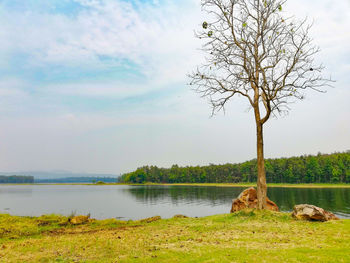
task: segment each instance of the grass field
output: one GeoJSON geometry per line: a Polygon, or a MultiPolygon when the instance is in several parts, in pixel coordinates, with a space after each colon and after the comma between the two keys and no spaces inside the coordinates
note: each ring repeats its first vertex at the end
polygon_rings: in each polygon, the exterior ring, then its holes
{"type": "Polygon", "coordinates": [[[83,225],[71,225],[66,217],[52,215],[33,218],[27,217],[17,217],[4,214],[0,215],[0,262],[350,262],[350,220],[333,221],[322,223],[318,222],[298,221],[294,219],[287,213],[248,210],[232,214],[226,214],[200,218],[176,218],[156,220],[132,221],[120,221],[113,219],[92,221],[83,225]]]}

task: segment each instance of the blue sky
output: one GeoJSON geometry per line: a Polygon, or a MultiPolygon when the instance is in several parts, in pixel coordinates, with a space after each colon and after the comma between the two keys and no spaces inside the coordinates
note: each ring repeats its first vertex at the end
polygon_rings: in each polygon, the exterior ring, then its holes
{"type": "MultiPolygon", "coordinates": [[[[187,74],[204,60],[199,50],[201,42],[194,38],[193,31],[198,28],[205,17],[200,8],[199,1],[191,0],[142,1],[96,0],[0,0],[0,171],[56,170],[62,169],[80,172],[95,172],[118,173],[129,171],[146,164],[162,166],[179,165],[203,165],[211,163],[239,162],[255,157],[255,135],[251,112],[247,112],[247,102],[239,99],[233,100],[226,114],[210,118],[210,106],[187,86],[187,74]]],[[[317,59],[326,66],[326,74],[331,74],[337,81],[334,89],[330,89],[326,95],[309,92],[306,101],[294,104],[289,115],[269,122],[265,132],[267,157],[276,157],[298,155],[309,153],[341,151],[350,149],[350,107],[348,102],[350,77],[350,52],[348,46],[350,39],[350,3],[346,0],[334,2],[326,0],[312,1],[290,0],[284,11],[301,18],[305,16],[314,21],[313,34],[314,41],[322,50],[317,59]]]]}

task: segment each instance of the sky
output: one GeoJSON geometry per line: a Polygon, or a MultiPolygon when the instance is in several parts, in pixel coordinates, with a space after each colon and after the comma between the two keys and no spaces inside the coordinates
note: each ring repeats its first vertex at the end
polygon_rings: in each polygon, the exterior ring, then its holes
{"type": "MultiPolygon", "coordinates": [[[[0,172],[53,171],[60,170],[88,173],[126,173],[144,165],[156,165],[162,167],[211,164],[236,163],[256,158],[256,141],[253,112],[249,108],[246,100],[237,97],[231,100],[226,112],[211,117],[211,106],[188,86],[189,79],[186,75],[203,62],[204,56],[200,49],[202,42],[194,37],[194,30],[199,29],[205,17],[197,0],[0,0],[0,172]]],[[[325,76],[331,75],[335,82],[333,88],[327,88],[327,93],[308,92],[305,100],[291,105],[289,114],[268,120],[264,132],[266,157],[275,158],[350,150],[350,144],[350,29],[350,0],[310,0],[289,0],[283,11],[287,15],[292,14],[301,19],[306,16],[314,24],[311,33],[314,42],[322,50],[315,59],[326,66],[325,76]]]]}

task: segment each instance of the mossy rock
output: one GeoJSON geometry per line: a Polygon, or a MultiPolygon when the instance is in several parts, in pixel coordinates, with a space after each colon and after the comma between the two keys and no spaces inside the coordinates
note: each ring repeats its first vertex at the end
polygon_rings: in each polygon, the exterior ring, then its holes
{"type": "Polygon", "coordinates": [[[70,217],[69,222],[74,225],[84,224],[88,222],[89,222],[89,216],[75,216],[71,218],[70,217]]]}
{"type": "Polygon", "coordinates": [[[174,214],[173,218],[188,218],[188,216],[179,214],[175,215],[174,214]]]}
{"type": "Polygon", "coordinates": [[[159,216],[155,216],[153,217],[147,218],[140,220],[140,222],[145,223],[150,223],[156,221],[161,220],[161,217],[159,216]]]}

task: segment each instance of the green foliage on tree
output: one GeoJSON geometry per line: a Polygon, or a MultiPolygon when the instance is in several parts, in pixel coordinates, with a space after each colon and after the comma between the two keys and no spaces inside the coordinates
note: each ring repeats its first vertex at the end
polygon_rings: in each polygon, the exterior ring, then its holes
{"type": "MultiPolygon", "coordinates": [[[[297,157],[273,159],[266,159],[266,177],[268,183],[350,183],[350,151],[342,153],[326,154],[319,154],[315,156],[308,155],[297,157]]],[[[170,168],[160,168],[156,166],[146,166],[139,168],[133,172],[125,174],[121,177],[121,182],[132,183],[143,183],[147,182],[162,183],[224,183],[255,182],[257,179],[257,161],[255,159],[242,163],[217,165],[211,164],[207,166],[194,166],[181,167],[174,165],[170,168]]]]}

